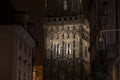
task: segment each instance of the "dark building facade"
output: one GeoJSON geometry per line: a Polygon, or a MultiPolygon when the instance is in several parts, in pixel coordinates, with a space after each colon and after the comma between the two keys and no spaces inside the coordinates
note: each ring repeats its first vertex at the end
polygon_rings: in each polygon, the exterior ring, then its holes
{"type": "Polygon", "coordinates": [[[120,12],[119,7],[120,1],[118,0],[95,0],[92,2],[90,2],[90,7],[89,5],[90,10],[90,14],[89,18],[91,29],[91,50],[90,48],[91,56],[91,64],[92,79],[98,80],[120,80],[120,61],[119,55],[120,53],[120,48],[119,43],[120,45],[120,28],[119,24],[120,24],[119,20],[120,12]]]}
{"type": "Polygon", "coordinates": [[[15,9],[8,0],[0,0],[0,11],[1,9],[0,18],[0,51],[0,64],[1,62],[0,69],[0,79],[3,80],[32,80],[33,58],[35,54],[36,46],[36,41],[31,35],[29,31],[28,22],[28,13],[26,12],[20,12],[15,10],[15,9]]]}

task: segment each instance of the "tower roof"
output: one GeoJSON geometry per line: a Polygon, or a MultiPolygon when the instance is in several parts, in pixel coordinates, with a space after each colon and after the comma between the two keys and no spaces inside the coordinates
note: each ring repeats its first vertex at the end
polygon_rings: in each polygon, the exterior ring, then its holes
{"type": "MultiPolygon", "coordinates": [[[[65,16],[71,16],[78,15],[82,14],[83,10],[82,12],[82,0],[56,0],[56,7],[55,5],[56,9],[56,13],[53,15],[58,17],[65,16]]],[[[45,3],[45,6],[47,9],[46,5],[47,3],[45,3]]],[[[46,0],[44,1],[46,2],[46,0]]]]}

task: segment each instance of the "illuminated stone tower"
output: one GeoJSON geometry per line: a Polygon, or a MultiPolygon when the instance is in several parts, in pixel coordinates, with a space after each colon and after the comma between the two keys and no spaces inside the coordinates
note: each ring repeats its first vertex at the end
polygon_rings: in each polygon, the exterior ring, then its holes
{"type": "MultiPolygon", "coordinates": [[[[80,0],[57,0],[57,10],[56,14],[51,16],[47,14],[44,18],[44,27],[45,35],[44,39],[45,43],[44,64],[43,69],[43,80],[90,80],[90,76],[89,78],[90,72],[90,52],[89,54],[88,49],[90,46],[90,32],[89,23],[82,13],[82,1],[80,0]]],[[[45,0],[45,5],[47,8],[47,0],[45,0]]]]}

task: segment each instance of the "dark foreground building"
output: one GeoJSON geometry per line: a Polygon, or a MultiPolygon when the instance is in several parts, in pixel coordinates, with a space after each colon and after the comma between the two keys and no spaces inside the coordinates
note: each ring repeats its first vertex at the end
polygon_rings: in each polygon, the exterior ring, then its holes
{"type": "Polygon", "coordinates": [[[120,25],[120,9],[119,11],[120,5],[119,6],[120,2],[119,0],[95,0],[92,2],[90,2],[90,6],[89,6],[88,10],[90,13],[89,15],[91,31],[91,50],[90,48],[91,56],[91,64],[92,79],[99,80],[120,80],[120,25]]]}
{"type": "Polygon", "coordinates": [[[10,3],[9,1],[5,0],[1,0],[0,3],[0,11],[1,9],[0,16],[0,64],[1,62],[0,69],[0,79],[3,80],[32,80],[32,76],[33,60],[33,56],[35,52],[36,48],[36,40],[32,37],[28,31],[28,24],[27,26],[28,20],[28,13],[24,12],[17,12],[14,8],[10,3]]]}

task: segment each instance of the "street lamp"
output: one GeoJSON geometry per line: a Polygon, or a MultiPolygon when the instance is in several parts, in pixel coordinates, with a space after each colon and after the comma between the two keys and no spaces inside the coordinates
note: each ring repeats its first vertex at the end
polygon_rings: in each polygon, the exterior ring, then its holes
{"type": "Polygon", "coordinates": [[[99,40],[100,42],[104,41],[103,34],[103,33],[108,32],[116,32],[120,31],[120,29],[115,29],[111,30],[100,30],[100,36],[99,40]]]}
{"type": "MultiPolygon", "coordinates": [[[[111,67],[110,65],[112,65],[113,66],[113,69],[111,69],[111,70],[115,71],[115,70],[118,70],[120,68],[116,69],[116,64],[120,60],[120,56],[115,56],[115,57],[114,56],[111,56],[111,53],[112,53],[112,55],[114,55],[114,53],[117,53],[118,54],[117,50],[118,51],[118,46],[115,46],[110,44],[110,45],[106,45],[106,40],[104,39],[103,33],[107,33],[107,32],[119,32],[120,31],[120,29],[109,29],[109,30],[100,30],[99,39],[100,42],[103,42],[104,48],[103,50],[104,50],[106,54],[105,54],[103,52],[99,54],[99,55],[103,54],[104,56],[103,59],[102,59],[102,56],[99,58],[103,60],[105,56],[105,59],[104,62],[106,62],[106,63],[104,63],[104,65],[101,66],[99,65],[101,68],[98,68],[100,70],[102,68],[102,69],[106,69],[107,70],[107,73],[105,73],[104,71],[101,73],[100,72],[103,70],[99,71],[97,73],[99,73],[99,74],[104,74],[104,75],[107,75],[105,76],[106,77],[106,80],[109,78],[111,78],[108,75],[110,75],[112,73],[109,71],[109,68],[108,68],[109,66],[111,67]],[[108,64],[109,62],[108,60],[112,60],[113,61],[112,64],[110,63],[110,65],[108,64]],[[112,48],[112,51],[111,51],[111,48],[112,48]],[[113,51],[116,51],[116,52],[113,52],[113,51]],[[109,47],[109,46],[111,46],[109,47]],[[106,61],[107,60],[107,61],[106,61]],[[115,69],[114,69],[115,68],[115,69]]],[[[113,78],[116,77],[116,73],[114,73],[112,72],[113,75],[112,76],[113,78]]],[[[102,77],[104,78],[103,76],[100,76],[98,75],[98,77],[102,78],[102,77]]],[[[118,42],[117,42],[117,45],[118,45],[118,42]]],[[[115,44],[116,45],[116,44],[115,44]]],[[[118,66],[119,67],[119,66],[118,66]]]]}

